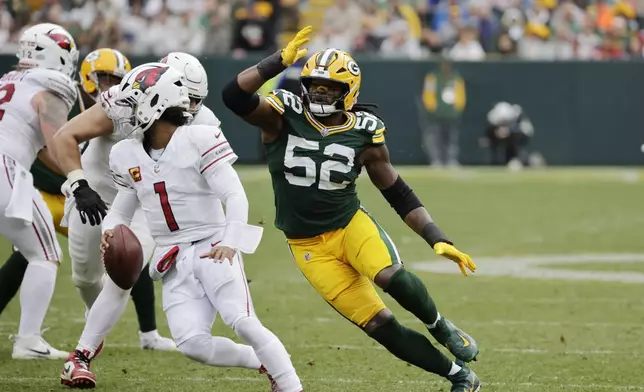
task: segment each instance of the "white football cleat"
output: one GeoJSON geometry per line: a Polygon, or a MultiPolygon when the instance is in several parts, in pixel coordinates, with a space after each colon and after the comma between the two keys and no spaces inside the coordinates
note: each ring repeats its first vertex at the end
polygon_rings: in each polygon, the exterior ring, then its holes
{"type": "Polygon", "coordinates": [[[15,337],[14,345],[12,354],[12,358],[16,360],[52,359],[67,359],[68,353],[55,349],[40,336],[38,334],[26,337],[15,337]]]}
{"type": "Polygon", "coordinates": [[[163,337],[156,330],[145,333],[139,332],[140,338],[140,344],[142,349],[156,350],[165,351],[178,351],[175,343],[172,339],[163,337]]]}

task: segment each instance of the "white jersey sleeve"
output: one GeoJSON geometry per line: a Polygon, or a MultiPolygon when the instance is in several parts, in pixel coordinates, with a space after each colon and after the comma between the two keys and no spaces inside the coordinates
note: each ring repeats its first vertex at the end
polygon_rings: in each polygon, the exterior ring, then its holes
{"type": "Polygon", "coordinates": [[[39,68],[35,68],[28,71],[25,76],[25,81],[29,81],[43,88],[61,98],[67,106],[68,113],[69,113],[77,100],[78,90],[74,81],[66,75],[60,72],[52,70],[39,68]]]}
{"type": "Polygon", "coordinates": [[[136,172],[137,168],[125,168],[122,164],[122,162],[127,161],[123,159],[123,154],[127,154],[127,143],[118,143],[110,150],[109,161],[110,175],[115,185],[118,192],[125,192],[136,193],[132,179],[140,177],[140,168],[138,173],[136,172]]]}
{"type": "Polygon", "coordinates": [[[199,158],[198,167],[201,174],[207,179],[220,165],[225,163],[232,164],[236,161],[238,157],[235,153],[219,127],[202,125],[189,125],[187,129],[189,133],[188,136],[190,140],[196,148],[199,154],[199,158]]]}
{"type": "Polygon", "coordinates": [[[212,111],[207,106],[202,106],[201,108],[191,123],[191,125],[209,125],[214,126],[221,127],[221,122],[212,111]]]}

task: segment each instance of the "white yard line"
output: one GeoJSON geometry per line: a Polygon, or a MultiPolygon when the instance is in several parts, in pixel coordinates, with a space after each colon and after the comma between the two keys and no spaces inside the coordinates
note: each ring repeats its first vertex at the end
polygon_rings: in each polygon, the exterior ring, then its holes
{"type": "MultiPolygon", "coordinates": [[[[644,273],[632,271],[619,272],[607,271],[577,270],[572,265],[569,269],[551,268],[551,264],[559,265],[585,263],[587,264],[600,263],[644,262],[644,254],[576,254],[554,255],[532,255],[489,257],[475,257],[478,268],[475,275],[479,276],[512,277],[552,280],[556,279],[586,281],[595,281],[644,284],[644,273]]],[[[406,263],[413,269],[425,272],[453,274],[460,274],[459,270],[449,263],[437,259],[433,261],[423,261],[406,263]]]]}

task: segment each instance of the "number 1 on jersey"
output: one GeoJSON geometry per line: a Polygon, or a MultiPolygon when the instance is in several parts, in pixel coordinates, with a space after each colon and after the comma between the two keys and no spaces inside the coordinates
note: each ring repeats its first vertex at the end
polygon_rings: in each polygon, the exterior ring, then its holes
{"type": "Polygon", "coordinates": [[[170,231],[173,232],[179,230],[179,227],[177,223],[170,205],[166,188],[165,181],[161,182],[154,183],[154,187],[155,193],[159,195],[160,202],[166,222],[170,231]]]}

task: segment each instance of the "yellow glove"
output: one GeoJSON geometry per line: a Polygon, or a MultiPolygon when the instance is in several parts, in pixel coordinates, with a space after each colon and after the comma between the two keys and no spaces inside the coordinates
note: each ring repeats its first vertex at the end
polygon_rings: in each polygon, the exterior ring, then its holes
{"type": "Polygon", "coordinates": [[[308,43],[310,40],[309,36],[312,30],[312,26],[306,26],[296,34],[296,35],[286,46],[281,52],[282,64],[287,67],[291,66],[295,63],[301,58],[307,54],[307,48],[301,48],[304,44],[308,43]]]}
{"type": "Polygon", "coordinates": [[[451,260],[456,263],[459,267],[463,275],[468,276],[466,268],[470,270],[471,272],[475,272],[476,268],[475,264],[470,257],[470,256],[458,250],[454,246],[444,242],[439,242],[434,245],[434,249],[436,254],[447,258],[451,260]]]}

